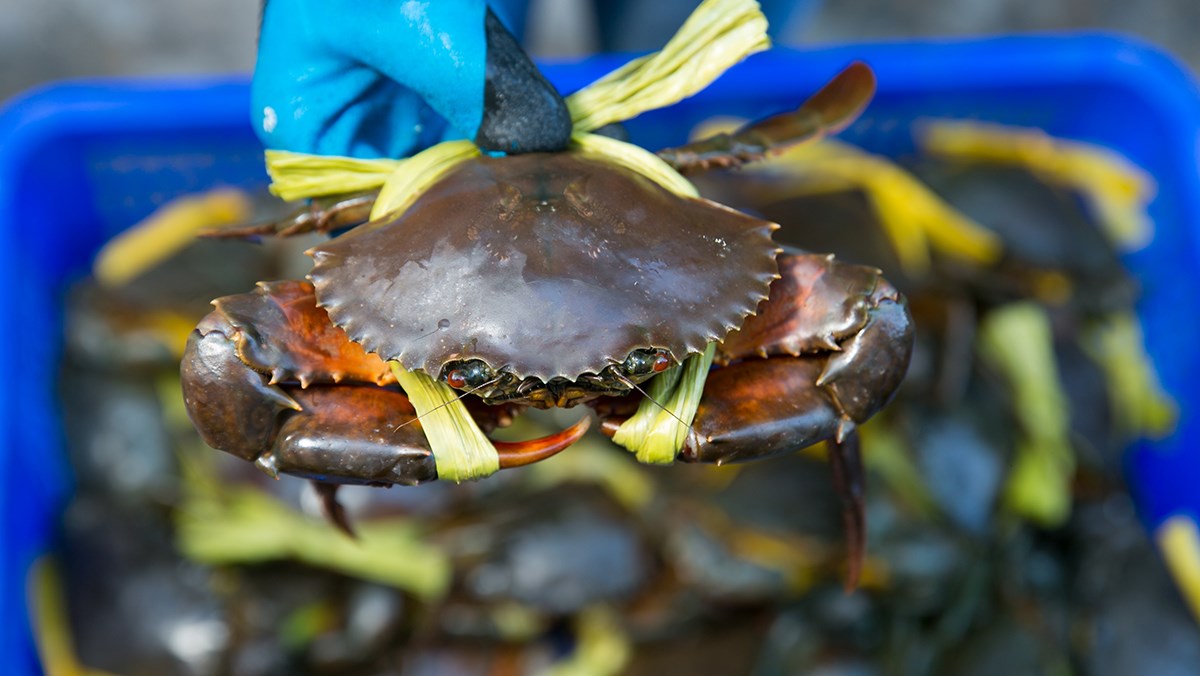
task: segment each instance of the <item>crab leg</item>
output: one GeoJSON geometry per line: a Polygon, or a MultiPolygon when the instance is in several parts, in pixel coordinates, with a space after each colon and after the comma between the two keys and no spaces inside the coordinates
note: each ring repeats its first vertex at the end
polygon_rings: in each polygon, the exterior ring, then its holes
{"type": "MultiPolygon", "coordinates": [[[[216,310],[203,320],[190,339],[182,367],[185,401],[194,423],[208,444],[254,462],[270,475],[285,473],[334,484],[411,485],[437,479],[436,462],[412,403],[397,387],[389,365],[349,340],[316,303],[312,286],[302,281],[261,284],[256,292],[217,299],[216,310]]],[[[548,458],[578,440],[587,429],[586,421],[541,439],[497,444],[502,468],[520,466],[548,458]]],[[[470,414],[485,432],[508,423],[516,407],[490,406],[468,399],[470,414]]],[[[327,508],[333,492],[325,492],[327,508]]]]}
{"type": "Polygon", "coordinates": [[[499,456],[499,465],[501,469],[513,468],[528,465],[551,457],[582,438],[590,426],[590,418],[585,416],[575,424],[557,433],[542,438],[518,442],[491,441],[499,456]]]}
{"type": "Polygon", "coordinates": [[[337,493],[341,484],[334,484],[317,481],[312,481],[311,484],[321,502],[321,507],[326,519],[350,538],[358,538],[350,522],[344,506],[337,499],[337,493]]]}
{"type": "Polygon", "coordinates": [[[848,565],[844,586],[847,591],[852,591],[858,583],[865,554],[865,506],[864,501],[865,475],[862,464],[860,439],[857,432],[851,432],[842,439],[835,438],[829,442],[829,460],[833,475],[835,489],[842,502],[843,526],[847,543],[848,565]]]}
{"type": "Polygon", "coordinates": [[[279,220],[210,229],[199,233],[202,237],[223,239],[252,238],[267,235],[286,237],[316,232],[326,233],[355,226],[367,222],[378,193],[378,189],[364,192],[337,195],[312,199],[308,204],[279,220]]]}
{"type": "Polygon", "coordinates": [[[724,133],[682,146],[660,150],[656,154],[682,173],[713,168],[734,167],[764,158],[769,152],[778,151],[802,142],[838,133],[858,117],[874,95],[876,82],[872,69],[863,63],[857,61],[842,71],[796,110],[751,123],[731,134],[724,133]]]}

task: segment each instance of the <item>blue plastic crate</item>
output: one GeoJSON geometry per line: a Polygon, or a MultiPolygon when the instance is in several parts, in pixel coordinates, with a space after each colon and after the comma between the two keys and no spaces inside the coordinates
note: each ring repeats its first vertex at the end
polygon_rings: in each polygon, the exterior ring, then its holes
{"type": "MultiPolygon", "coordinates": [[[[1200,128],[1200,101],[1195,84],[1176,63],[1151,47],[1112,35],[1015,37],[969,41],[850,45],[802,52],[778,51],[756,56],[695,97],[672,108],[647,114],[628,125],[635,141],[653,147],[681,143],[691,126],[714,113],[754,117],[792,107],[853,59],[869,61],[879,75],[879,97],[844,137],[878,153],[903,154],[913,149],[909,123],[923,116],[974,119],[1045,128],[1051,134],[1105,145],[1129,157],[1157,177],[1160,191],[1150,209],[1158,230],[1152,245],[1126,259],[1145,290],[1139,309],[1164,385],[1180,404],[1180,429],[1170,440],[1137,446],[1130,454],[1129,473],[1144,520],[1151,529],[1172,514],[1200,515],[1200,423],[1192,414],[1200,399],[1200,334],[1190,282],[1196,280],[1200,185],[1196,151],[1200,128]]],[[[239,78],[160,81],[111,81],[53,86],[11,102],[0,114],[0,285],[6,292],[0,339],[0,366],[7,377],[0,400],[0,674],[38,673],[27,617],[24,582],[31,562],[47,548],[59,513],[71,489],[54,383],[61,346],[61,302],[66,285],[84,274],[101,243],[175,196],[223,185],[265,186],[260,147],[250,128],[247,80],[239,78]]],[[[607,57],[545,68],[562,91],[573,91],[617,65],[622,59],[607,57]]]]}

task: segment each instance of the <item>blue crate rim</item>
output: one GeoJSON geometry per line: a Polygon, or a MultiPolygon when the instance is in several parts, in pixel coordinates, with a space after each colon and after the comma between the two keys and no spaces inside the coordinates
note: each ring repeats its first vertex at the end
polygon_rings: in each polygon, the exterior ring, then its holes
{"type": "MultiPolygon", "coordinates": [[[[1190,139],[1172,152],[1171,169],[1191,169],[1184,176],[1194,184],[1179,193],[1180,212],[1200,214],[1200,189],[1195,176],[1196,139],[1200,137],[1200,97],[1195,80],[1180,63],[1149,43],[1114,32],[1081,32],[970,38],[895,40],[777,50],[752,57],[749,68],[767,69],[804,64],[803,72],[786,71],[779,77],[814,86],[851,61],[868,60],[883,82],[894,78],[922,93],[934,93],[961,88],[963,81],[976,83],[980,88],[1088,83],[1115,85],[1148,103],[1168,125],[1162,137],[1190,139]],[[919,86],[914,86],[914,73],[920,73],[919,86]],[[946,59],[948,50],[957,58],[946,59]]],[[[189,126],[202,119],[213,129],[249,124],[247,75],[218,74],[182,77],[135,77],[82,79],[45,85],[9,100],[0,112],[0,214],[16,199],[13,179],[44,144],[93,131],[170,130],[178,128],[177,115],[186,106],[189,126]]],[[[546,63],[545,72],[565,91],[572,91],[629,59],[630,55],[605,55],[577,61],[546,63]]],[[[24,581],[30,561],[15,561],[16,555],[9,549],[0,555],[0,598],[24,606],[24,581]]],[[[711,98],[756,95],[762,88],[762,78],[743,80],[731,74],[695,97],[699,103],[711,98]]],[[[11,262],[19,253],[0,245],[0,280],[14,284],[11,262]]],[[[28,627],[13,627],[18,635],[0,637],[0,645],[18,648],[29,639],[28,627]]],[[[0,388],[0,420],[8,421],[11,388],[0,388]]],[[[1190,261],[1200,260],[1200,238],[1192,234],[1190,261]]],[[[1182,513],[1196,519],[1196,509],[1183,505],[1162,518],[1182,513]]],[[[0,462],[20,449],[0,448],[0,462]]],[[[0,355],[0,364],[7,366],[14,355],[0,355]]],[[[53,481],[50,476],[26,478],[35,481],[53,481]]],[[[1150,448],[1150,444],[1137,444],[1138,451],[1150,448]]],[[[0,511],[12,507],[0,500],[0,511]]],[[[0,523],[8,523],[7,515],[0,514],[0,523]]]]}

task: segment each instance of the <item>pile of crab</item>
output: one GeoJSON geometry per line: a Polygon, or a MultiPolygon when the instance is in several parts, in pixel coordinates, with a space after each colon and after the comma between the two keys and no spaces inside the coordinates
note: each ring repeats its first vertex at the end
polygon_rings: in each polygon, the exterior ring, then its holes
{"type": "Polygon", "coordinates": [[[541,460],[565,449],[585,434],[590,416],[564,431],[525,442],[490,442],[482,435],[507,424],[525,408],[590,406],[603,432],[647,462],[731,463],[764,458],[828,441],[836,485],[843,498],[852,562],[863,553],[862,473],[854,429],[886,404],[904,376],[912,346],[912,324],[905,301],[877,270],[778,245],[771,237],[777,225],[699,197],[679,173],[739,165],[783,147],[836,131],[855,119],[875,91],[871,69],[855,63],[795,111],[651,156],[666,180],[594,149],[622,142],[581,133],[566,152],[489,157],[475,153],[440,172],[399,208],[381,209],[377,193],[336,195],[318,202],[288,223],[226,231],[225,235],[326,231],[358,225],[309,251],[315,263],[307,281],[264,282],[253,292],[218,299],[191,336],[182,365],[184,395],[190,416],[207,444],[254,462],[271,475],[288,474],[316,481],[331,519],[350,530],[333,493],[340,484],[390,485],[468,479],[541,460]]]}

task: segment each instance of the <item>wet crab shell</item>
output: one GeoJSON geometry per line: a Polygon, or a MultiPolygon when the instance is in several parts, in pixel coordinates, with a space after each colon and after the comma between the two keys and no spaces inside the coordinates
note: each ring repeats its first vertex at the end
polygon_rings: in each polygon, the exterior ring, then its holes
{"type": "Polygon", "coordinates": [[[382,357],[438,378],[445,364],[475,358],[521,377],[576,379],[585,373],[597,373],[637,349],[664,348],[679,362],[738,327],[766,296],[770,282],[777,277],[774,225],[705,200],[679,197],[640,175],[607,162],[566,153],[474,158],[455,168],[398,217],[364,226],[311,251],[315,264],[311,276],[319,302],[354,341],[382,357]]]}

